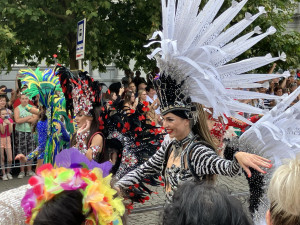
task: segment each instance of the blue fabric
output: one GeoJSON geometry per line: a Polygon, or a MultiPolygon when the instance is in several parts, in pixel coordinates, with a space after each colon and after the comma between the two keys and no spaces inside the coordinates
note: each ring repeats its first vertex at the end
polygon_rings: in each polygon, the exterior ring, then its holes
{"type": "MultiPolygon", "coordinates": [[[[47,120],[43,121],[39,121],[37,124],[37,127],[36,127],[38,135],[38,144],[39,144],[37,148],[27,156],[26,156],[28,161],[36,157],[39,159],[44,159],[45,153],[45,149],[47,141],[48,135],[47,136],[48,125],[47,120]]],[[[61,135],[59,138],[58,142],[59,144],[57,144],[56,149],[54,149],[54,156],[56,155],[61,148],[60,148],[60,144],[62,144],[64,144],[59,141],[62,140],[66,144],[61,146],[61,147],[66,148],[68,147],[68,143],[70,142],[70,137],[64,126],[64,125],[61,121],[57,120],[54,120],[54,121],[59,123],[61,127],[61,135]]]]}
{"type": "Polygon", "coordinates": [[[43,159],[44,157],[44,152],[46,144],[47,138],[47,129],[48,127],[47,120],[43,121],[38,121],[36,129],[37,129],[38,137],[38,147],[32,152],[26,156],[26,157],[28,161],[38,156],[38,159],[43,159]]]}

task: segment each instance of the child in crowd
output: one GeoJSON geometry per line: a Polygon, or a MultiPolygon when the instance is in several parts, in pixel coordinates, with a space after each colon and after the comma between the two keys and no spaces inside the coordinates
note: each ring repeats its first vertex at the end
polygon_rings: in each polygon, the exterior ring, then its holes
{"type": "Polygon", "coordinates": [[[2,180],[6,181],[9,179],[13,179],[12,175],[10,173],[10,168],[12,161],[12,153],[11,140],[10,136],[13,130],[13,120],[9,118],[9,115],[6,109],[7,108],[1,108],[0,111],[0,138],[1,136],[0,143],[0,148],[1,156],[0,154],[2,173],[3,173],[2,180]],[[5,171],[5,168],[4,151],[6,151],[7,165],[7,171],[5,171]]]}
{"type": "Polygon", "coordinates": [[[12,112],[11,110],[7,108],[7,102],[8,100],[7,95],[0,95],[0,109],[5,108],[8,113],[9,117],[12,118],[12,112]]]}

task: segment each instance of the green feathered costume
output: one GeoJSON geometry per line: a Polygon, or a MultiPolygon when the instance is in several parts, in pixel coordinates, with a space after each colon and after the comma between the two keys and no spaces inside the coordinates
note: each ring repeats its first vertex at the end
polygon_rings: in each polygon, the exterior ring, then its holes
{"type": "Polygon", "coordinates": [[[49,163],[54,164],[56,155],[62,148],[65,143],[58,138],[61,134],[57,132],[59,124],[59,121],[63,118],[68,132],[73,133],[74,129],[73,124],[70,123],[70,118],[66,111],[66,102],[64,97],[56,95],[57,91],[61,92],[61,88],[59,80],[55,75],[55,70],[47,69],[42,72],[38,67],[35,71],[28,69],[20,70],[20,73],[24,76],[21,80],[23,85],[27,85],[29,87],[23,92],[31,99],[36,96],[39,96],[39,105],[46,107],[46,113],[48,125],[47,134],[47,139],[44,158],[44,163],[49,163]]]}

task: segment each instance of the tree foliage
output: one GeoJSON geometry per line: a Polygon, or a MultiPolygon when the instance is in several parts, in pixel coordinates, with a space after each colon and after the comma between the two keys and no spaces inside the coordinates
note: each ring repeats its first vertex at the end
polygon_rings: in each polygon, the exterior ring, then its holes
{"type": "MultiPolygon", "coordinates": [[[[1,21],[0,26],[0,40],[3,46],[0,55],[0,69],[9,68],[17,61],[33,66],[37,65],[44,59],[48,63],[54,63],[53,54],[57,54],[59,62],[69,65],[73,68],[77,68],[75,57],[76,36],[77,22],[83,18],[87,18],[86,48],[86,60],[90,60],[92,67],[104,71],[106,65],[113,62],[120,68],[127,69],[130,59],[136,59],[136,69],[141,67],[148,71],[155,65],[154,61],[148,60],[146,56],[151,50],[143,48],[153,31],[159,29],[161,22],[160,0],[121,0],[117,1],[101,0],[91,0],[87,1],[77,0],[0,0],[1,21]]],[[[300,35],[296,32],[285,33],[285,26],[291,19],[296,5],[290,1],[282,0],[257,0],[248,2],[242,12],[257,13],[257,6],[265,6],[268,13],[256,21],[247,31],[258,25],[265,31],[271,25],[277,28],[278,32],[266,39],[244,54],[242,58],[253,56],[264,55],[270,52],[275,55],[283,51],[288,54],[287,63],[280,63],[281,68],[293,67],[299,63],[300,47],[300,35]]],[[[241,12],[233,22],[237,22],[245,16],[241,12]]],[[[225,0],[224,9],[231,5],[231,0],[225,0]]]]}

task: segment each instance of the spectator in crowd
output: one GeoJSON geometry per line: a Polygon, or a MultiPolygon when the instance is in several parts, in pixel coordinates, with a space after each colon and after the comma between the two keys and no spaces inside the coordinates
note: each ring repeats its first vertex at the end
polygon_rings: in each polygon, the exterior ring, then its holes
{"type": "Polygon", "coordinates": [[[133,83],[134,82],[136,87],[138,87],[140,83],[146,83],[146,80],[142,77],[141,76],[141,72],[140,71],[136,71],[136,75],[133,79],[133,83]]]}
{"type": "MultiPolygon", "coordinates": [[[[248,104],[252,105],[254,107],[259,107],[259,99],[252,99],[248,104]]],[[[252,88],[253,89],[249,89],[251,90],[249,91],[258,92],[260,91],[256,88],[252,88]]]]}
{"type": "Polygon", "coordinates": [[[138,95],[138,106],[139,110],[142,110],[146,103],[147,106],[148,104],[149,111],[147,112],[145,112],[146,117],[149,123],[154,122],[157,124],[158,120],[157,115],[155,112],[155,111],[159,106],[159,102],[158,98],[152,103],[154,104],[149,105],[149,102],[147,100],[147,94],[145,90],[139,90],[138,95]]]}
{"type": "MultiPolygon", "coordinates": [[[[262,109],[271,109],[273,104],[272,105],[272,101],[268,99],[259,99],[259,103],[258,107],[262,109]]],[[[266,94],[268,90],[268,89],[264,87],[260,87],[259,89],[259,93],[266,94]]]]}
{"type": "Polygon", "coordinates": [[[291,93],[295,91],[296,90],[298,86],[297,87],[297,83],[293,82],[295,83],[291,83],[290,85],[290,89],[289,87],[291,93]]]}
{"type": "Polygon", "coordinates": [[[271,180],[268,191],[268,196],[271,204],[269,210],[266,215],[266,219],[267,225],[300,225],[300,194],[299,190],[300,180],[299,174],[300,170],[300,163],[299,159],[289,161],[289,163],[281,166],[275,171],[271,180]]]}
{"type": "Polygon", "coordinates": [[[294,70],[288,78],[290,84],[294,83],[295,81],[295,73],[294,70]]]}
{"type": "Polygon", "coordinates": [[[13,113],[12,112],[11,110],[7,108],[7,96],[5,95],[0,95],[0,109],[5,108],[10,118],[12,118],[13,113]]]}
{"type": "Polygon", "coordinates": [[[6,90],[8,88],[4,85],[1,85],[0,88],[0,95],[6,95],[7,94],[6,90]]]}
{"type": "Polygon", "coordinates": [[[289,88],[292,86],[290,85],[294,83],[294,75],[292,75],[287,78],[285,78],[285,82],[283,82],[283,85],[285,83],[285,86],[283,87],[289,88]]]}
{"type": "Polygon", "coordinates": [[[286,84],[287,80],[286,78],[282,78],[279,82],[279,87],[284,88],[282,89],[286,88],[286,84]]]}
{"type": "Polygon", "coordinates": [[[143,103],[142,104],[147,101],[147,94],[145,90],[139,90],[138,93],[138,97],[139,103],[143,103]]]}
{"type": "Polygon", "coordinates": [[[274,92],[275,95],[278,96],[282,96],[283,94],[283,88],[282,88],[278,86],[279,87],[275,87],[274,92]]]}
{"type": "Polygon", "coordinates": [[[290,92],[289,88],[283,88],[283,94],[288,94],[289,96],[290,92]]]}
{"type": "Polygon", "coordinates": [[[139,84],[138,87],[138,91],[141,90],[145,90],[147,86],[147,84],[143,82],[139,84]]]}
{"type": "Polygon", "coordinates": [[[10,118],[6,108],[0,108],[0,148],[1,156],[0,154],[2,171],[3,177],[2,175],[2,180],[6,181],[9,179],[13,179],[12,175],[10,173],[10,169],[12,162],[12,153],[11,140],[10,136],[13,131],[13,120],[10,118]],[[5,161],[4,152],[5,150],[7,161],[7,169],[5,172],[5,161]]]}
{"type": "Polygon", "coordinates": [[[114,92],[110,92],[110,94],[108,93],[106,93],[106,98],[102,101],[107,103],[106,104],[107,108],[111,108],[112,105],[115,105],[113,104],[118,102],[116,100],[120,101],[120,97],[118,100],[118,95],[114,92]]]}
{"type": "MultiPolygon", "coordinates": [[[[148,85],[146,89],[147,95],[146,99],[150,104],[154,104],[153,103],[157,98],[156,92],[153,86],[152,85],[148,85]]],[[[160,115],[160,108],[158,107],[155,111],[157,115],[160,115]]]]}
{"type": "Polygon", "coordinates": [[[164,208],[163,225],[230,225],[249,225],[253,224],[248,218],[244,211],[241,202],[234,197],[227,194],[226,192],[208,184],[197,182],[187,182],[178,188],[174,195],[172,202],[164,208]]]}
{"type": "Polygon", "coordinates": [[[137,93],[135,84],[136,83],[133,82],[129,83],[128,90],[133,92],[135,95],[135,97],[137,97],[137,93]]]}
{"type": "Polygon", "coordinates": [[[122,83],[124,86],[124,88],[127,88],[129,84],[130,83],[131,83],[133,78],[133,74],[131,70],[130,69],[126,69],[125,72],[125,77],[122,78],[122,83]]]}
{"type": "MultiPolygon", "coordinates": [[[[298,88],[297,83],[292,83],[290,86],[290,93],[294,92],[297,88],[298,88]]],[[[300,96],[297,96],[297,97],[293,102],[291,105],[293,105],[297,103],[300,99],[300,96]]]]}
{"type": "Polygon", "coordinates": [[[112,83],[109,87],[109,89],[111,93],[114,92],[118,95],[116,96],[122,98],[122,96],[124,92],[124,86],[119,82],[115,82],[117,83],[112,83]]]}
{"type": "Polygon", "coordinates": [[[117,100],[118,96],[115,92],[111,92],[108,97],[109,97],[109,100],[113,102],[117,100]]]}
{"type": "Polygon", "coordinates": [[[124,88],[120,82],[116,82],[118,83],[114,83],[109,86],[110,94],[108,94],[108,98],[112,101],[113,101],[114,104],[117,104],[121,102],[124,91],[124,88]],[[114,98],[114,94],[115,92],[116,96],[114,98]]]}
{"type": "MultiPolygon", "coordinates": [[[[21,103],[21,98],[22,92],[26,90],[27,89],[27,85],[25,85],[20,89],[18,89],[16,93],[13,96],[12,94],[11,103],[13,107],[13,109],[17,108],[21,103]]],[[[33,100],[32,102],[30,99],[28,103],[33,106],[34,106],[33,100]]]]}
{"type": "Polygon", "coordinates": [[[136,107],[138,103],[138,99],[136,99],[134,93],[132,91],[128,91],[125,93],[124,102],[124,109],[127,113],[131,113],[131,110],[136,110],[136,107]]]}
{"type": "MultiPolygon", "coordinates": [[[[34,148],[33,143],[33,139],[32,135],[31,124],[35,123],[38,119],[36,115],[34,115],[26,110],[26,106],[29,104],[29,100],[27,96],[25,94],[21,94],[21,104],[15,108],[14,114],[14,118],[16,123],[15,132],[15,140],[17,152],[18,154],[22,154],[26,155],[31,152],[32,152],[34,148]]],[[[22,179],[25,175],[24,165],[24,161],[21,161],[21,169],[18,178],[22,179]]],[[[26,176],[30,176],[34,175],[31,165],[27,166],[27,172],[26,176]]],[[[33,161],[28,161],[29,164],[33,163],[31,162],[33,161]]]]}

